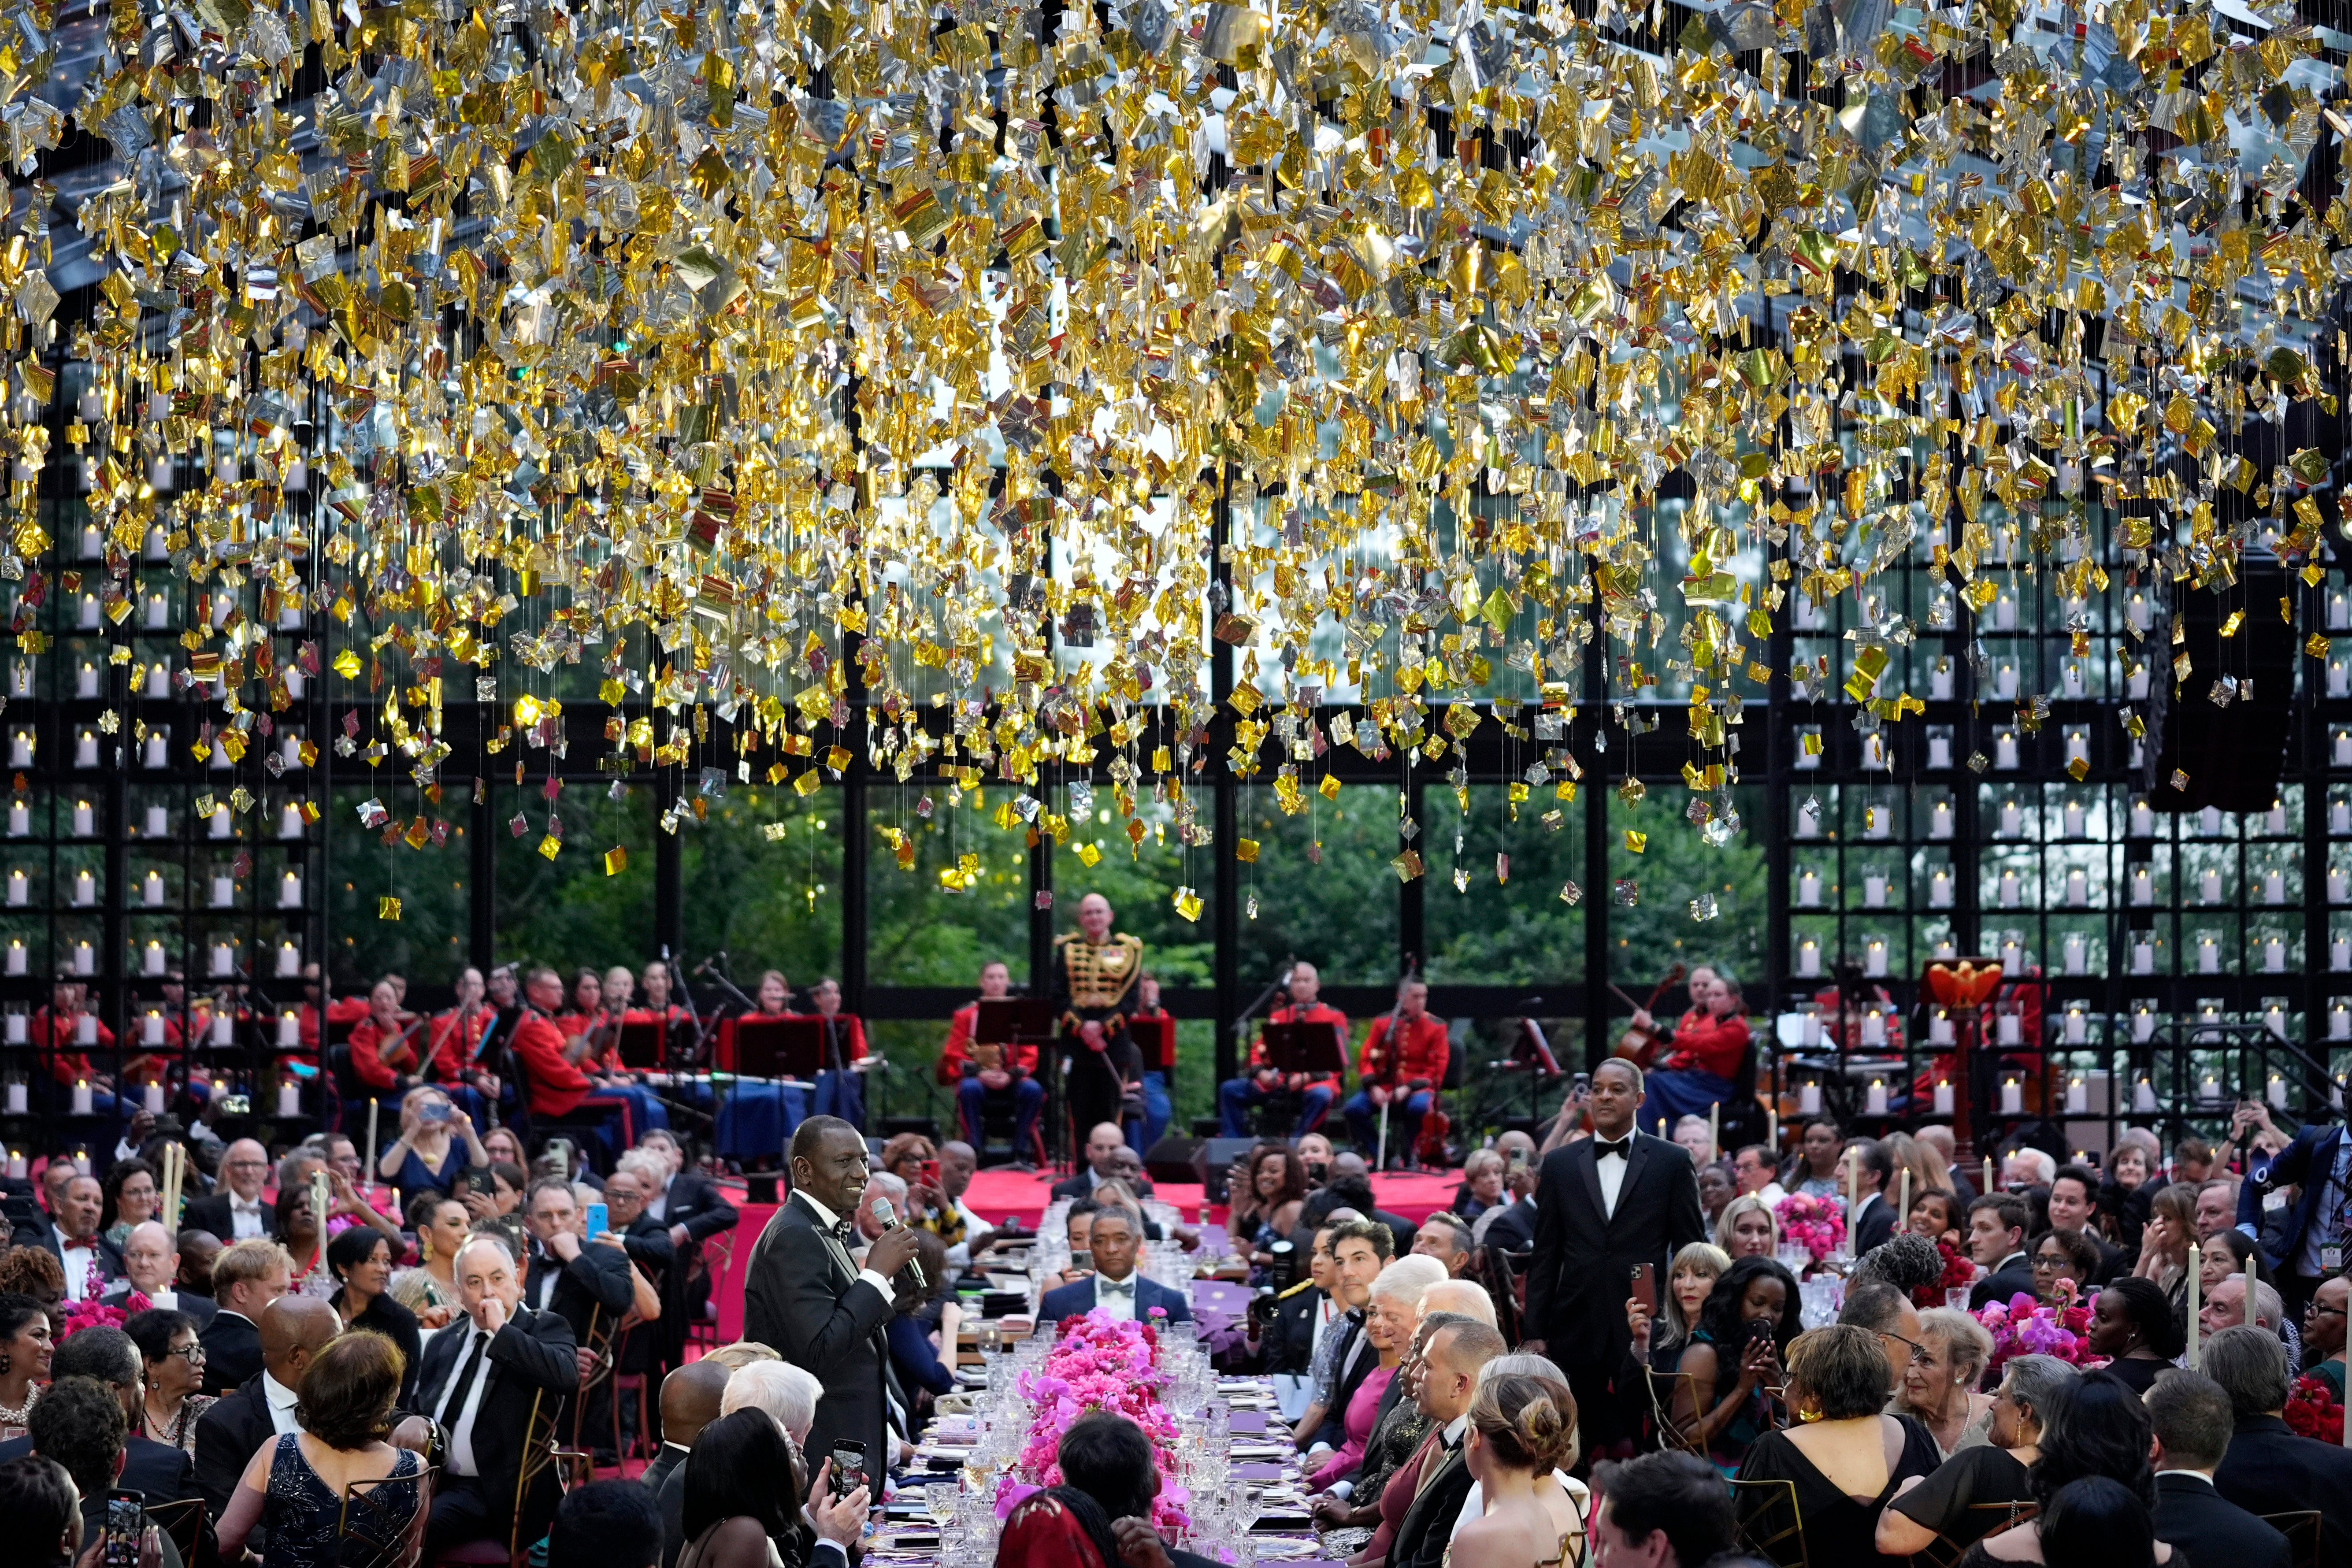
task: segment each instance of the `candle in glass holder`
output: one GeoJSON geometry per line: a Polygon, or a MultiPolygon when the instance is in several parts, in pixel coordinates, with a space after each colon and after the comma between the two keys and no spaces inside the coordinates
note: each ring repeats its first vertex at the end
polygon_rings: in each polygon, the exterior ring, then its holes
{"type": "Polygon", "coordinates": [[[1946,733],[1934,733],[1929,735],[1927,742],[1928,753],[1927,766],[1932,770],[1945,770],[1952,766],[1950,736],[1946,733]]]}
{"type": "MultiPolygon", "coordinates": [[[[281,765],[289,770],[302,768],[300,737],[290,732],[281,735],[279,750],[281,765]]],[[[293,672],[290,666],[288,672],[289,679],[293,672]]]]}
{"type": "Polygon", "coordinates": [[[2337,935],[2330,939],[2330,968],[2334,971],[2352,970],[2352,938],[2337,935]]]}
{"type": "Polygon", "coordinates": [[[168,629],[169,616],[169,600],[163,593],[151,593],[146,599],[145,611],[145,629],[153,630],[168,629]]]}
{"type": "Polygon", "coordinates": [[[1946,909],[1952,907],[1952,885],[1949,874],[1946,869],[1938,868],[1931,874],[1928,891],[1930,908],[1946,909]]]}
{"type": "Polygon", "coordinates": [[[1797,973],[1803,977],[1814,977],[1820,974],[1820,950],[1817,942],[1811,938],[1806,938],[1800,942],[1798,950],[1797,973]]]}
{"type": "Polygon", "coordinates": [[[2021,879],[2014,869],[2004,868],[2000,875],[1997,886],[1997,901],[2000,908],[2015,908],[2020,904],[2021,886],[2021,879]]]}
{"type": "Polygon", "coordinates": [[[1888,1093],[1886,1084],[1883,1079],[1874,1078],[1869,1083],[1866,1092],[1866,1113],[1874,1116],[1886,1115],[1888,1107],[1888,1093]]]}
{"type": "Polygon", "coordinates": [[[2281,1075],[2273,1072],[2268,1079],[2266,1095],[2267,1102],[2271,1109],[2282,1110],[2287,1108],[2288,1100],[2286,1083],[2281,1075]]]}
{"type": "Polygon", "coordinates": [[[87,1116],[92,1113],[92,1089],[87,1079],[80,1079],[76,1082],[71,1092],[71,1114],[78,1116],[87,1116]]]}
{"type": "Polygon", "coordinates": [[[165,898],[164,879],[159,871],[150,869],[143,877],[142,886],[142,896],[143,906],[150,908],[159,908],[163,904],[165,898]]]}
{"type": "Polygon", "coordinates": [[[1952,837],[1954,821],[1952,807],[1948,800],[1937,800],[1931,807],[1929,829],[1930,838],[1948,839],[1952,837]]]}
{"type": "Polygon", "coordinates": [[[2287,830],[2286,813],[2283,800],[2274,799],[2265,815],[2264,827],[2266,832],[2274,835],[2284,834],[2287,830]]]}
{"type": "Polygon", "coordinates": [[[2285,879],[2283,869],[2270,868],[2265,871],[2263,878],[2263,897],[2265,903],[2274,905],[2286,902],[2285,879]]]}
{"type": "Polygon", "coordinates": [[[26,874],[21,869],[11,869],[7,883],[6,902],[9,907],[24,907],[28,903],[29,883],[26,874]]]}
{"type": "Polygon", "coordinates": [[[2063,1020],[2064,1042],[2069,1045],[2083,1045],[2087,1040],[2087,1016],[2081,1003],[2074,1003],[2068,1005],[2063,1020]]]}
{"type": "Polygon", "coordinates": [[[71,959],[73,973],[85,976],[94,973],[94,951],[89,942],[82,941],[75,944],[71,959]]]}
{"type": "Polygon", "coordinates": [[[29,805],[22,800],[11,801],[8,811],[8,832],[11,837],[23,837],[29,833],[29,805]]]}
{"type": "Polygon", "coordinates": [[[280,1082],[278,1096],[278,1114],[280,1118],[296,1119],[301,1115],[299,1084],[291,1079],[280,1082]]]}
{"type": "Polygon", "coordinates": [[[6,1173],[10,1178],[19,1180],[26,1179],[28,1174],[28,1157],[23,1149],[13,1149],[8,1152],[5,1164],[6,1173]]]}
{"type": "Polygon", "coordinates": [[[2080,767],[2087,767],[2090,762],[2087,730],[2071,729],[2064,732],[2063,746],[2063,765],[2071,770],[2080,767]]]}
{"type": "Polygon", "coordinates": [[[2022,1093],[2021,1081],[2012,1076],[2003,1080],[2000,1092],[2000,1112],[2005,1115],[2017,1115],[2022,1113],[2022,1093]]]}
{"type": "Polygon", "coordinates": [[[1934,1045],[1949,1045],[1955,1043],[1955,1029],[1948,1010],[1938,1007],[1929,1016],[1929,1044],[1934,1045]]]}
{"type": "Polygon", "coordinates": [[[234,826],[229,807],[226,805],[218,805],[208,823],[209,837],[215,839],[226,839],[232,837],[234,826]]]}
{"type": "Polygon", "coordinates": [[[142,1044],[149,1046],[162,1046],[164,1042],[164,1020],[161,1011],[150,1008],[142,1017],[142,1044]]]}
{"type": "Polygon", "coordinates": [[[2151,806],[2143,797],[2134,800],[2131,807],[2129,833],[2134,837],[2146,837],[2153,836],[2155,829],[2155,816],[2151,806]]]}
{"type": "Polygon", "coordinates": [[[1795,837],[1808,839],[1819,837],[1820,831],[1820,817],[1818,805],[1810,799],[1800,805],[1795,819],[1795,837]]]}
{"type": "Polygon", "coordinates": [[[2198,973],[2210,974],[2221,973],[2219,943],[2210,935],[2200,935],[2199,942],[2198,973]]]}
{"type": "Polygon", "coordinates": [[[2327,900],[2332,904],[2347,901],[2347,879],[2343,868],[2330,867],[2326,874],[2327,900]]]}
{"type": "Polygon", "coordinates": [[[1800,1114],[1806,1116],[1816,1116],[1821,1113],[1822,1100],[1822,1091],[1818,1081],[1808,1081],[1800,1086],[1800,1114]]]}
{"type": "Polygon", "coordinates": [[[2352,1009],[2340,1000],[2331,1005],[2328,1016],[2328,1037],[2332,1040],[2352,1039],[2352,1009]]]}
{"type": "Polygon", "coordinates": [[[299,1016],[293,1009],[287,1009],[280,1012],[277,1028],[277,1045],[280,1047],[298,1047],[300,1043],[299,1016]]]}
{"type": "MultiPolygon", "coordinates": [[[[2004,663],[1995,668],[1995,694],[1998,700],[2015,701],[2019,687],[2019,672],[2015,664],[2004,663]]],[[[2006,737],[2011,744],[2013,755],[2014,737],[2006,737]]]]}
{"type": "Polygon", "coordinates": [[[232,876],[225,872],[215,872],[210,879],[210,903],[213,908],[226,908],[231,906],[235,900],[235,882],[232,876]]]}
{"type": "Polygon", "coordinates": [[[2129,901],[2136,906],[2144,906],[2153,902],[2154,896],[2152,869],[2145,865],[2133,867],[2129,881],[2129,901]]]}
{"type": "Polygon", "coordinates": [[[144,687],[144,695],[150,700],[162,700],[170,696],[170,672],[165,663],[160,660],[148,668],[144,687]]]}
{"type": "Polygon", "coordinates": [[[210,1044],[215,1047],[226,1047],[234,1044],[234,1019],[230,1014],[224,1012],[215,1015],[212,1020],[209,1039],[210,1044]]]}
{"type": "Polygon", "coordinates": [[[2158,1111],[2158,1104],[2155,1089],[2149,1079],[2144,1076],[2137,1080],[2134,1091],[2134,1110],[2136,1114],[2151,1114],[2158,1111]]]}
{"type": "Polygon", "coordinates": [[[2274,1002],[2266,1007],[2263,1014],[2263,1023],[2267,1031],[2282,1041],[2286,1040],[2287,1016],[2284,1007],[2274,1002]]]}
{"type": "Polygon", "coordinates": [[[301,810],[298,804],[289,801],[281,808],[279,828],[280,838],[294,839],[303,837],[305,826],[301,810]]]}
{"type": "Polygon", "coordinates": [[[2086,971],[2086,944],[2084,937],[2081,933],[2070,932],[2064,935],[2062,944],[2063,970],[2069,974],[2081,974],[2086,971]]]}
{"type": "Polygon", "coordinates": [[[2336,798],[2329,801],[2328,807],[2329,834],[2336,836],[2352,835],[2352,799],[2336,798]]]}
{"type": "Polygon", "coordinates": [[[2064,901],[2071,907],[2080,908],[2086,907],[2088,902],[2086,872],[2079,868],[2072,868],[2067,873],[2064,885],[2064,901]]]}
{"type": "Polygon", "coordinates": [[[1866,1046],[1884,1046],[1886,1040],[1885,1016],[1882,1009],[1874,1006],[1863,1015],[1861,1022],[1861,1042],[1866,1046]]]}
{"type": "Polygon", "coordinates": [[[2021,834],[2022,815],[2021,805],[2011,798],[2003,802],[2000,807],[1999,819],[1999,835],[2004,837],[2015,837],[2021,834]]]}
{"type": "Polygon", "coordinates": [[[84,800],[76,802],[71,813],[71,830],[74,837],[88,837],[94,834],[94,807],[90,802],[84,800]]]}
{"type": "Polygon", "coordinates": [[[281,874],[278,906],[282,910],[299,910],[303,904],[303,880],[299,870],[289,869],[281,874]]]}
{"type": "Polygon", "coordinates": [[[1889,880],[1884,873],[1873,872],[1865,875],[1864,882],[1865,906],[1875,909],[1885,907],[1889,880]]]}
{"type": "Polygon", "coordinates": [[[2265,973],[2285,973],[2287,966],[2287,946],[2282,939],[2273,937],[2263,940],[2263,969],[2265,973]]]}
{"type": "Polygon", "coordinates": [[[2013,1011],[2003,1011],[1997,1016],[1997,1041],[2000,1046],[2009,1047],[2021,1044],[2021,1019],[2019,1014],[2013,1011]]]}
{"type": "Polygon", "coordinates": [[[303,696],[307,678],[299,665],[289,664],[283,668],[283,675],[289,697],[299,701],[303,696]]]}
{"type": "Polygon", "coordinates": [[[94,768],[99,764],[100,748],[98,733],[90,729],[77,732],[75,752],[75,767],[84,769],[94,768]]]}
{"type": "Polygon", "coordinates": [[[1997,736],[1995,764],[1997,768],[2012,771],[2020,767],[2020,746],[2017,735],[2011,731],[2003,731],[1997,736]]]}
{"type": "Polygon", "coordinates": [[[1931,957],[1942,961],[1949,961],[1958,958],[1958,950],[1948,933],[1937,938],[1933,946],[1931,957]]]}
{"type": "Polygon", "coordinates": [[[8,944],[5,960],[5,973],[12,976],[23,976],[26,972],[26,951],[21,939],[11,938],[8,944]]]}
{"type": "Polygon", "coordinates": [[[1947,1079],[1939,1079],[1934,1087],[1933,1097],[1933,1110],[1935,1115],[1948,1116],[1954,1113],[1954,1093],[1952,1084],[1947,1079]]]}
{"type": "MultiPolygon", "coordinates": [[[[8,1115],[22,1115],[27,1112],[27,1086],[23,1080],[14,1080],[7,1084],[6,1109],[8,1115]]],[[[11,1014],[8,1044],[20,1045],[26,1043],[24,1014],[11,1014]]]]}
{"type": "Polygon", "coordinates": [[[11,732],[10,748],[10,763],[13,767],[28,767],[32,764],[35,742],[33,732],[26,730],[18,730],[11,732]]]}
{"type": "Polygon", "coordinates": [[[1821,882],[1818,874],[1810,869],[1801,872],[1798,880],[1798,902],[1801,907],[1816,907],[1820,904],[1821,882]]]}
{"type": "Polygon", "coordinates": [[[2062,816],[2063,836],[2069,838],[2081,838],[2086,835],[2086,814],[2084,806],[2080,802],[2069,801],[2063,806],[2062,816]]]}
{"type": "Polygon", "coordinates": [[[2086,1081],[2078,1074],[2070,1078],[2066,1090],[2065,1106],[2068,1114],[2083,1114],[2088,1111],[2088,1087],[2086,1081]]]}
{"type": "Polygon", "coordinates": [[[2135,938],[2131,947],[2131,972],[2136,974],[2152,974],[2155,971],[2155,949],[2152,941],[2144,936],[2135,938]]]}
{"type": "Polygon", "coordinates": [[[278,978],[296,978],[299,976],[301,966],[300,949],[295,942],[281,942],[278,947],[275,973],[278,978]]]}
{"type": "Polygon", "coordinates": [[[2014,977],[2022,977],[2024,955],[2021,943],[2014,937],[2004,939],[2000,948],[2000,960],[2005,974],[2014,977]]]}
{"type": "Polygon", "coordinates": [[[2200,897],[2204,903],[2210,904],[2220,903],[2222,896],[2222,879],[2220,870],[2207,869],[2200,873],[2199,882],[2200,897]]]}
{"type": "Polygon", "coordinates": [[[162,838],[169,836],[169,822],[168,808],[162,805],[151,805],[144,808],[144,836],[151,838],[162,838]]]}
{"type": "Polygon", "coordinates": [[[166,973],[166,952],[160,941],[151,940],[145,943],[142,952],[142,974],[148,977],[159,977],[166,973]]]}
{"type": "Polygon", "coordinates": [[[160,1116],[165,1108],[165,1096],[163,1085],[159,1081],[151,1081],[143,1086],[143,1107],[150,1114],[160,1116]]]}
{"type": "Polygon", "coordinates": [[[1874,805],[1865,809],[1864,830],[1866,837],[1874,840],[1885,840],[1890,837],[1894,812],[1891,808],[1874,805]]]}
{"type": "Polygon", "coordinates": [[[234,974],[234,951],[228,943],[215,943],[211,949],[211,974],[215,977],[226,977],[234,974]]]}
{"type": "Polygon", "coordinates": [[[1868,940],[1865,945],[1865,976],[1874,978],[1884,977],[1886,973],[1887,956],[1885,941],[1874,937],[1868,940]]]}

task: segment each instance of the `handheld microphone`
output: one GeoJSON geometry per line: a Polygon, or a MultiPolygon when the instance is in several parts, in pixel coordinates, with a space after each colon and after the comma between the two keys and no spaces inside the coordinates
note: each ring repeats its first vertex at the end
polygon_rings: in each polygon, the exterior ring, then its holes
{"type": "MultiPolygon", "coordinates": [[[[869,1214],[885,1232],[901,1227],[900,1223],[887,1199],[877,1198],[869,1205],[869,1214]]],[[[927,1280],[919,1262],[910,1258],[905,1266],[919,1289],[927,1289],[927,1280]]]]}

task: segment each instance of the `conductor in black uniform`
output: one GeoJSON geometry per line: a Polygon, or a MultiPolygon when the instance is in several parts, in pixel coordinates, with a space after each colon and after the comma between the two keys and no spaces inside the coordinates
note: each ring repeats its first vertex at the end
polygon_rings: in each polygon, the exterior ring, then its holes
{"type": "Polygon", "coordinates": [[[1131,1085],[1141,1094],[1142,1071],[1139,1053],[1126,1026],[1131,994],[1143,968],[1144,943],[1135,936],[1112,934],[1113,908],[1100,893],[1090,893],[1081,900],[1076,911],[1080,931],[1056,939],[1053,1003],[1061,1024],[1062,1047],[1068,1060],[1067,1096],[1068,1125],[1075,1130],[1121,1122],[1122,1101],[1131,1085]]]}
{"type": "Polygon", "coordinates": [[[863,1137],[845,1120],[814,1115],[799,1124],[789,1149],[793,1194],[771,1220],[750,1259],[744,1299],[744,1337],[775,1349],[783,1360],[815,1375],[824,1389],[803,1449],[822,1458],[842,1438],[864,1443],[869,1485],[887,1474],[885,1376],[888,1355],[885,1330],[895,1310],[895,1278],[916,1254],[917,1231],[899,1226],[871,1243],[863,1268],[852,1259],[856,1206],[869,1177],[867,1152],[863,1137]]]}

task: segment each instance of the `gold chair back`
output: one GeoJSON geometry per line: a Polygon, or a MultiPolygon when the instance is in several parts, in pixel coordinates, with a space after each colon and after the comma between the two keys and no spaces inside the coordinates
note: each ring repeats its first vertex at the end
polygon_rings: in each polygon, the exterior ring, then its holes
{"type": "Polygon", "coordinates": [[[413,1477],[388,1477],[347,1483],[336,1531],[338,1568],[412,1568],[420,1561],[438,1468],[426,1464],[413,1477]]]}
{"type": "Polygon", "coordinates": [[[1809,1568],[1801,1507],[1794,1481],[1785,1479],[1735,1479],[1730,1482],[1740,1542],[1746,1551],[1782,1568],[1809,1568]]]}
{"type": "Polygon", "coordinates": [[[1955,1568],[1972,1543],[2031,1520],[2038,1514],[2038,1505],[2025,1500],[2012,1502],[1987,1502],[1969,1505],[1964,1515],[1965,1528],[1953,1533],[1939,1533],[1933,1543],[1912,1558],[1916,1568],[1955,1568]]]}

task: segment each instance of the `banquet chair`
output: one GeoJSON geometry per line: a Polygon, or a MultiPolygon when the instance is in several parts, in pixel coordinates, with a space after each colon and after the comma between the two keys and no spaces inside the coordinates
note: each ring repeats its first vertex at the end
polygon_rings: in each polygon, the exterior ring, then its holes
{"type": "Polygon", "coordinates": [[[2291,1568],[2315,1568],[2322,1561],[2321,1551],[2324,1534],[2324,1514],[2319,1510],[2294,1510],[2259,1516],[2287,1538],[2291,1568]]]}
{"type": "Polygon", "coordinates": [[[207,1509],[203,1498],[191,1498],[147,1506],[144,1511],[149,1521],[156,1525],[173,1542],[184,1564],[197,1562],[199,1545],[207,1536],[207,1509]]]}
{"type": "Polygon", "coordinates": [[[1801,1510],[1794,1482],[1784,1478],[1730,1480],[1740,1544],[1749,1552],[1781,1568],[1808,1568],[1801,1510]]]}
{"type": "Polygon", "coordinates": [[[525,1504],[534,1483],[552,1467],[560,1489],[567,1490],[567,1467],[587,1457],[557,1448],[556,1429],[562,1399],[551,1399],[542,1392],[535,1394],[515,1484],[513,1520],[505,1542],[493,1537],[461,1542],[441,1551],[433,1561],[436,1568],[526,1568],[535,1542],[523,1541],[525,1504]]]}
{"type": "MultiPolygon", "coordinates": [[[[593,1358],[584,1371],[576,1392],[567,1398],[572,1415],[570,1453],[583,1462],[570,1471],[570,1486],[579,1486],[593,1479],[593,1461],[584,1447],[583,1430],[587,1414],[599,1389],[609,1391],[614,1373],[616,1323],[600,1306],[592,1310],[587,1334],[581,1347],[593,1358]]],[[[618,1407],[614,1410],[616,1462],[618,1458],[618,1407]]]]}
{"type": "Polygon", "coordinates": [[[715,1349],[718,1343],[718,1303],[730,1269],[737,1232],[731,1229],[716,1233],[701,1241],[698,1250],[700,1264],[707,1274],[709,1288],[688,1325],[686,1337],[689,1341],[715,1349]]]}
{"type": "Polygon", "coordinates": [[[1966,1511],[1971,1527],[1964,1539],[1955,1540],[1952,1536],[1939,1533],[1930,1546],[1913,1556],[1913,1563],[1922,1568],[1955,1568],[1975,1542],[2035,1518],[2039,1506],[2029,1500],[1974,1503],[1966,1511]]]}
{"type": "Polygon", "coordinates": [[[380,1491],[394,1483],[392,1477],[347,1482],[336,1528],[333,1563],[340,1568],[406,1568],[417,1561],[430,1512],[438,1467],[427,1465],[414,1479],[416,1496],[415,1505],[405,1512],[379,1500],[380,1491]]]}
{"type": "Polygon", "coordinates": [[[1694,1374],[1683,1373],[1662,1373],[1654,1368],[1644,1368],[1652,1410],[1662,1448],[1691,1454],[1704,1460],[1709,1458],[1706,1445],[1673,1417],[1677,1394],[1686,1399],[1690,1409],[1697,1410],[1696,1383],[1694,1374]]]}

